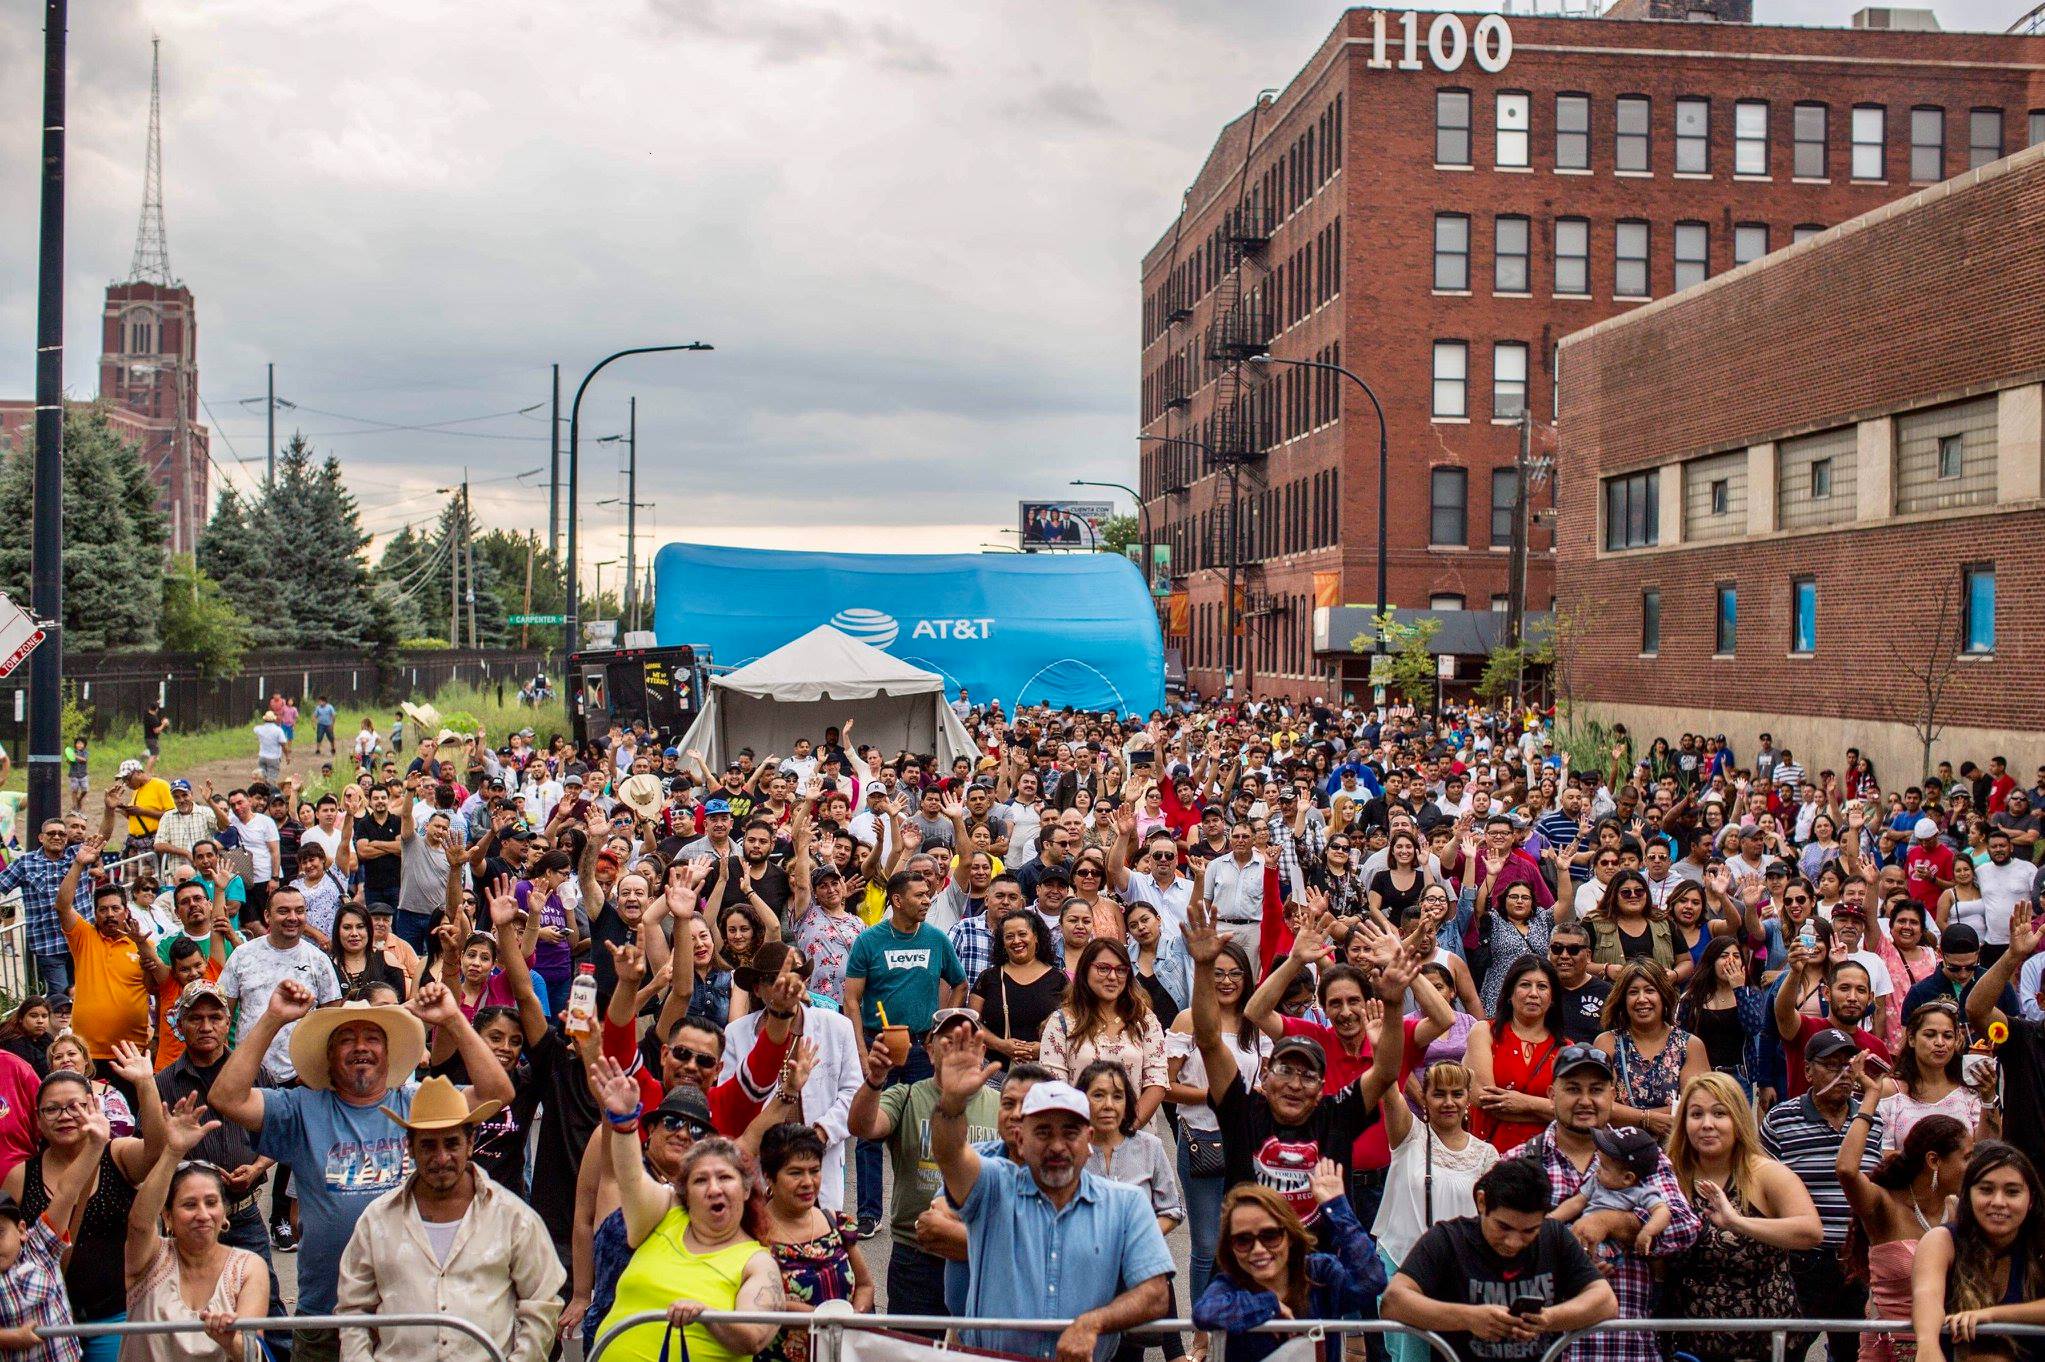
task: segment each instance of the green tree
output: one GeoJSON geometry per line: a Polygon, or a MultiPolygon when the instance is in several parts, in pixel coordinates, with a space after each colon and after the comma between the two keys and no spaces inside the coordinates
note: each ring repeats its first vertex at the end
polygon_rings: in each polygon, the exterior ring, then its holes
{"type": "MultiPolygon", "coordinates": [[[[64,632],[67,647],[78,649],[147,649],[157,645],[160,603],[154,584],[162,578],[166,520],[156,507],[157,489],[136,450],[111,427],[104,403],[67,406],[64,418],[64,632]]],[[[34,451],[32,437],[0,461],[0,514],[19,531],[0,539],[0,588],[24,608],[29,603],[34,451]]]]}
{"type": "Polygon", "coordinates": [[[210,679],[237,675],[251,635],[250,620],[238,610],[220,585],[188,559],[174,557],[163,579],[162,620],[162,644],[167,650],[198,654],[201,673],[210,679]]]}
{"type": "Polygon", "coordinates": [[[1485,666],[1476,687],[1478,698],[1494,704],[1513,695],[1528,662],[1527,649],[1524,643],[1516,644],[1502,639],[1487,655],[1485,666]]]}
{"type": "Polygon", "coordinates": [[[1138,517],[1131,515],[1113,515],[1102,521],[1099,527],[1099,551],[1127,556],[1127,548],[1140,544],[1140,523],[1138,517]]]}
{"type": "MultiPolygon", "coordinates": [[[[1388,610],[1375,617],[1376,633],[1383,636],[1387,644],[1388,666],[1386,677],[1388,687],[1418,705],[1431,697],[1437,673],[1431,643],[1441,627],[1439,618],[1424,616],[1410,624],[1398,622],[1394,611],[1388,610]]],[[[1374,651],[1377,639],[1373,632],[1354,636],[1350,644],[1352,651],[1362,653],[1374,651]]]]}

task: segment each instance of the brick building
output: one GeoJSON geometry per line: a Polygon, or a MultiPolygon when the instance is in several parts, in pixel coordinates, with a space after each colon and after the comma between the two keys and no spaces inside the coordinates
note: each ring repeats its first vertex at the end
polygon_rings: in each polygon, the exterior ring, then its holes
{"type": "Polygon", "coordinates": [[[2045,348],[2045,145],[1911,195],[1702,286],[1565,338],[1560,349],[1562,533],[1557,547],[1561,614],[1578,621],[1574,691],[1596,714],[1627,722],[1639,741],[1684,730],[1727,733],[1744,753],[1768,730],[1811,770],[1839,766],[1848,745],[1867,753],[1890,790],[1924,773],[1919,731],[1929,685],[1943,694],[1934,713],[1947,724],[1933,757],[1980,761],[2001,752],[2027,781],[2045,722],[2045,348]]]}
{"type": "MultiPolygon", "coordinates": [[[[1685,21],[1349,11],[1289,84],[1224,127],[1172,224],[1142,261],[1140,481],[1156,536],[1170,551],[1175,584],[1166,623],[1195,687],[1211,694],[1222,683],[1232,559],[1244,621],[1239,683],[1275,693],[1360,692],[1368,669],[1348,650],[1350,613],[1323,609],[1375,600],[1378,429],[1368,401],[1340,376],[1257,359],[1339,361],[1373,385],[1389,426],[1388,597],[1394,607],[1483,610],[1506,607],[1522,411],[1535,460],[1552,449],[1554,349],[1561,336],[1696,283],[2045,136],[2045,37],[1753,26],[1744,0],[1685,0],[1685,21]]],[[[1528,539],[1527,608],[1544,609],[1553,598],[1551,529],[1539,515],[1528,539]]],[[[1637,0],[1632,13],[1671,13],[1670,0],[1637,0]]],[[[1553,482],[1533,496],[1537,512],[1552,504],[1553,482]]]]}

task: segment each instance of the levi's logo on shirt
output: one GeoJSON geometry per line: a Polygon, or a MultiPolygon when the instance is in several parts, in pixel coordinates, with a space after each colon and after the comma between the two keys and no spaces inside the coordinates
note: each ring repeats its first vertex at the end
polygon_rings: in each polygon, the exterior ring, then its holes
{"type": "Polygon", "coordinates": [[[929,947],[910,948],[887,948],[882,951],[884,965],[891,970],[918,970],[932,968],[932,953],[929,947]]]}

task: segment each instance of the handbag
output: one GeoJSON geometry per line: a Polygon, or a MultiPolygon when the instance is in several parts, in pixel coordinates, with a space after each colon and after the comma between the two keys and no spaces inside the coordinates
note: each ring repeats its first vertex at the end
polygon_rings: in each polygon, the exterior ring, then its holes
{"type": "Polygon", "coordinates": [[[677,1327],[670,1321],[664,1321],[664,1329],[658,1362],[670,1362],[670,1347],[675,1339],[680,1338],[681,1362],[690,1362],[689,1350],[685,1330],[677,1327]]]}
{"type": "Polygon", "coordinates": [[[1182,1132],[1186,1141],[1188,1172],[1193,1177],[1219,1177],[1225,1173],[1225,1157],[1221,1135],[1217,1132],[1200,1131],[1187,1128],[1182,1132]]]}

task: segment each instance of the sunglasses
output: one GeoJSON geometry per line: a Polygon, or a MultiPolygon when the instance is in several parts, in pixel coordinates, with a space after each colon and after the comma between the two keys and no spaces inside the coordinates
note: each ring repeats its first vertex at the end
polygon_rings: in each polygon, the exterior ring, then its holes
{"type": "Polygon", "coordinates": [[[1072,873],[1075,878],[1082,876],[1101,877],[1104,873],[1100,868],[1088,865],[1083,865],[1075,868],[1072,873]]]}
{"type": "Polygon", "coordinates": [[[1287,1232],[1279,1226],[1270,1226],[1259,1230],[1234,1232],[1229,1237],[1230,1248],[1237,1254],[1247,1253],[1254,1247],[1261,1247],[1268,1251],[1275,1251],[1288,1240],[1287,1232]]]}
{"type": "Polygon", "coordinates": [[[1327,849],[1331,851],[1341,851],[1346,852],[1351,850],[1351,844],[1347,842],[1332,842],[1328,844],[1327,849]]]}
{"type": "Polygon", "coordinates": [[[1549,950],[1550,955],[1572,956],[1584,954],[1589,950],[1588,945],[1582,943],[1574,944],[1550,943],[1549,950]]]}
{"type": "Polygon", "coordinates": [[[721,1060],[714,1054],[695,1050],[686,1046],[677,1044],[669,1047],[669,1054],[676,1062],[702,1068],[715,1068],[721,1060]]]}
{"type": "Polygon", "coordinates": [[[1621,886],[1616,892],[1619,899],[1638,899],[1647,897],[1647,891],[1636,885],[1621,886]]]}
{"type": "Polygon", "coordinates": [[[647,1119],[660,1129],[669,1132],[686,1129],[694,1139],[708,1138],[712,1133],[694,1119],[678,1112],[657,1112],[649,1115],[647,1119]]]}

